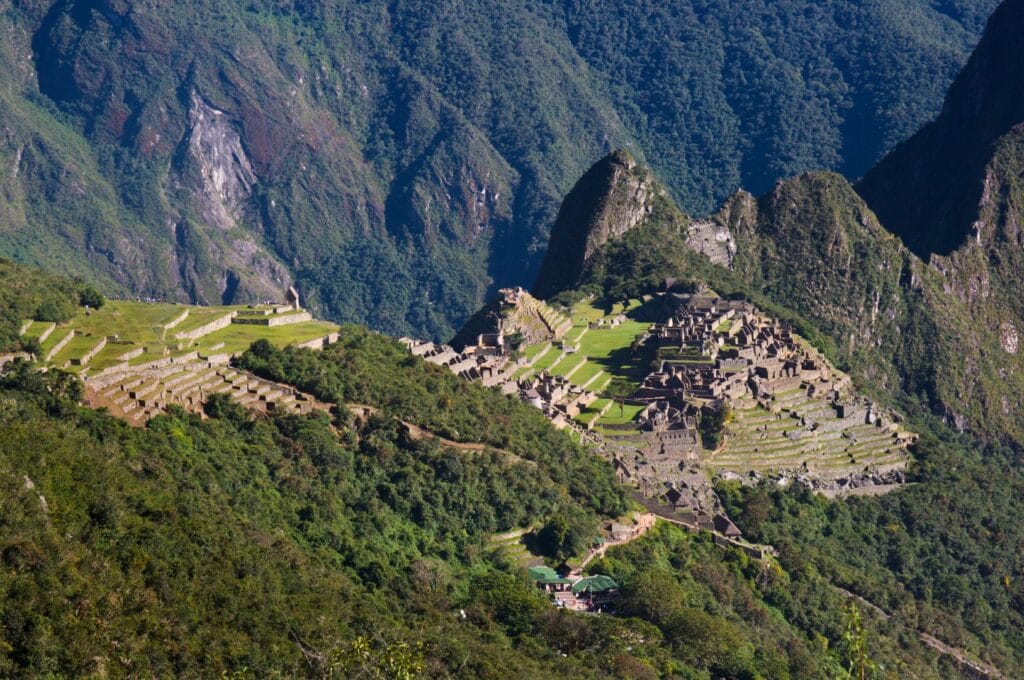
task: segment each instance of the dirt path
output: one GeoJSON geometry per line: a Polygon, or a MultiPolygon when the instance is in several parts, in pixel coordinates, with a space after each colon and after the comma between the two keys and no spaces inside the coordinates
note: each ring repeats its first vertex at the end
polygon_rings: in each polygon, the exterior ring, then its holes
{"type": "MultiPolygon", "coordinates": [[[[1006,676],[996,668],[988,664],[972,660],[964,650],[949,645],[929,634],[921,631],[915,631],[922,643],[937,652],[955,659],[958,664],[982,677],[1006,680],[1006,676]]],[[[582,573],[583,569],[593,560],[604,556],[609,548],[629,543],[642,537],[655,525],[658,519],[679,525],[691,530],[699,528],[676,519],[647,512],[639,516],[634,533],[625,539],[607,542],[598,548],[591,550],[573,573],[582,573]]],[[[406,421],[401,421],[413,439],[433,439],[447,447],[466,452],[480,452],[493,447],[480,443],[455,442],[406,421]]],[[[866,599],[841,587],[833,585],[836,590],[848,598],[852,599],[874,612],[887,621],[891,619],[892,615],[866,599]]],[[[365,418],[379,413],[379,409],[371,406],[359,404],[346,404],[350,411],[358,418],[365,418]]],[[[527,461],[513,453],[500,449],[494,449],[516,461],[536,465],[531,461],[527,461]]],[[[761,548],[775,552],[770,546],[753,546],[761,548]]]]}
{"type": "Polygon", "coordinates": [[[629,537],[615,541],[610,541],[606,542],[599,547],[591,550],[587,556],[573,572],[580,572],[593,560],[604,555],[608,549],[616,546],[623,545],[638,539],[642,536],[655,525],[657,518],[653,513],[644,513],[638,517],[636,526],[633,533],[629,537]]]}
{"type": "MultiPolygon", "coordinates": [[[[448,439],[408,421],[401,420],[402,424],[411,438],[418,441],[426,439],[436,441],[445,447],[468,453],[480,453],[490,449],[496,451],[515,463],[523,463],[530,466],[537,466],[534,461],[527,460],[509,451],[481,443],[473,443],[459,442],[448,439]]],[[[364,420],[371,416],[379,413],[379,408],[362,404],[350,403],[345,405],[356,418],[364,420]]]]}
{"type": "MultiPolygon", "coordinates": [[[[980,677],[994,678],[1001,680],[1007,678],[1000,670],[988,664],[971,659],[964,650],[950,646],[932,635],[916,629],[917,636],[923,644],[939,653],[953,658],[962,667],[974,672],[980,677]]],[[[886,621],[892,620],[892,615],[863,597],[843,588],[833,585],[833,588],[845,596],[857,602],[874,612],[886,621]]]]}

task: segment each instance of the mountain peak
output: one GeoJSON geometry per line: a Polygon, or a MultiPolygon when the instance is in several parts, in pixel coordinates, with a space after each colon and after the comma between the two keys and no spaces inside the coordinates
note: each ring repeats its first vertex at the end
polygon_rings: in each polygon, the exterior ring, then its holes
{"type": "Polygon", "coordinates": [[[602,246],[627,234],[648,219],[654,211],[658,199],[667,197],[667,193],[648,168],[637,162],[630,152],[621,149],[612,152],[594,164],[579,180],[563,201],[552,229],[549,248],[533,291],[542,298],[571,287],[578,282],[587,264],[602,246]]]}
{"type": "Polygon", "coordinates": [[[865,176],[856,188],[887,228],[899,234],[910,249],[925,259],[933,253],[945,255],[959,247],[971,232],[984,191],[985,169],[991,160],[997,141],[1024,120],[1024,62],[1019,55],[1019,36],[1024,34],[1024,0],[1006,0],[991,16],[982,40],[950,89],[939,117],[893,151],[865,176]]]}

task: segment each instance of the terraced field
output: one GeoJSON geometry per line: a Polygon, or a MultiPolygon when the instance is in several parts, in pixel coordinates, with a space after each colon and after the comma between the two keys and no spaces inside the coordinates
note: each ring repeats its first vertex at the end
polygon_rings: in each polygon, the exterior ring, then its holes
{"type": "MultiPolygon", "coordinates": [[[[523,354],[531,365],[517,370],[513,378],[524,378],[542,371],[566,377],[573,383],[599,394],[608,387],[615,376],[638,385],[647,368],[636,365],[631,346],[635,339],[648,329],[647,323],[629,319],[616,326],[590,328],[590,324],[602,320],[610,320],[622,313],[633,311],[641,305],[641,300],[633,300],[627,305],[617,303],[609,310],[587,300],[574,305],[568,317],[546,306],[542,306],[545,322],[564,324],[570,320],[571,328],[563,335],[562,342],[533,344],[523,348],[523,354]],[[576,351],[564,351],[561,344],[576,347],[576,351]]],[[[599,417],[594,408],[585,410],[576,420],[582,424],[589,425],[599,417]]]]}
{"type": "Polygon", "coordinates": [[[128,371],[86,383],[86,400],[91,406],[107,408],[112,414],[139,425],[173,404],[194,412],[199,412],[208,397],[214,394],[227,394],[234,402],[251,410],[306,413],[315,410],[327,410],[329,406],[289,386],[278,384],[226,366],[200,362],[186,362],[138,371],[128,371]]]}
{"type": "MultiPolygon", "coordinates": [[[[112,300],[97,310],[81,310],[69,323],[56,326],[51,323],[27,321],[23,327],[23,336],[40,342],[42,358],[49,363],[75,371],[96,372],[123,364],[142,365],[167,357],[181,356],[194,352],[204,356],[242,352],[256,339],[266,339],[278,345],[307,343],[337,332],[338,327],[330,323],[314,320],[271,327],[259,325],[228,323],[231,315],[251,310],[244,306],[228,306],[208,307],[112,300]],[[204,332],[204,327],[219,320],[227,325],[204,332]],[[110,341],[94,356],[87,356],[105,339],[110,341]]],[[[276,315],[283,318],[294,317],[301,313],[292,312],[276,315]]]]}
{"type": "Polygon", "coordinates": [[[523,567],[533,566],[544,563],[542,558],[530,552],[526,540],[532,529],[527,528],[494,535],[488,540],[487,547],[491,552],[502,555],[506,559],[523,567]]]}
{"type": "Polygon", "coordinates": [[[76,372],[84,378],[87,402],[96,407],[103,407],[134,424],[140,424],[173,404],[199,412],[206,398],[215,393],[228,393],[233,401],[253,410],[281,410],[302,412],[328,407],[295,390],[228,367],[230,357],[247,349],[255,340],[264,339],[280,346],[296,343],[317,348],[336,337],[339,329],[335,324],[308,319],[308,313],[281,306],[260,308],[238,306],[203,307],[113,300],[99,309],[82,310],[65,325],[26,320],[22,327],[22,335],[40,344],[39,358],[43,363],[76,372]],[[261,320],[278,324],[271,327],[261,320]]]}
{"type": "Polygon", "coordinates": [[[726,443],[721,451],[710,456],[707,461],[708,467],[742,473],[754,470],[765,474],[808,471],[823,477],[838,477],[870,469],[882,472],[904,466],[908,458],[906,447],[907,434],[894,425],[853,424],[841,427],[828,425],[838,422],[833,408],[827,402],[808,398],[802,389],[779,395],[777,412],[768,411],[751,400],[739,402],[733,412],[735,420],[728,426],[726,443]],[[800,421],[820,423],[820,429],[808,431],[800,421]]]}

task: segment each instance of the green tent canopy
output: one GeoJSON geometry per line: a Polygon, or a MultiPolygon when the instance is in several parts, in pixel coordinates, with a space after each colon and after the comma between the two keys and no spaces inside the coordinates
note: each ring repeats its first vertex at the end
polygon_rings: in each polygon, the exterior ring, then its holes
{"type": "Polygon", "coordinates": [[[577,595],[585,592],[589,590],[592,593],[598,593],[619,588],[615,581],[606,575],[597,575],[584,578],[577,582],[572,588],[572,592],[577,595]]]}

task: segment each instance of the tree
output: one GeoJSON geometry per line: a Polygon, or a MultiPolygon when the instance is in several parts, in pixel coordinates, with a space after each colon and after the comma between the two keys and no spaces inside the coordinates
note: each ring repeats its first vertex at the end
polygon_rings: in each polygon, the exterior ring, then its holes
{"type": "Polygon", "coordinates": [[[718,448],[721,444],[725,426],[732,420],[732,413],[731,408],[727,402],[719,400],[701,409],[700,425],[699,425],[703,444],[706,449],[713,450],[718,448]]]}
{"type": "Polygon", "coordinates": [[[538,538],[542,548],[546,553],[561,561],[582,553],[586,549],[597,530],[596,518],[592,515],[579,512],[569,512],[564,510],[557,513],[550,518],[538,533],[538,538]]]}
{"type": "Polygon", "coordinates": [[[842,637],[842,644],[845,651],[847,665],[846,670],[848,677],[852,680],[865,680],[878,677],[880,666],[870,658],[867,637],[867,632],[863,625],[861,614],[855,603],[851,600],[844,607],[845,628],[842,637]]]}
{"type": "Polygon", "coordinates": [[[90,286],[83,286],[79,292],[79,305],[96,309],[100,309],[105,303],[105,297],[95,289],[90,286]]]}

